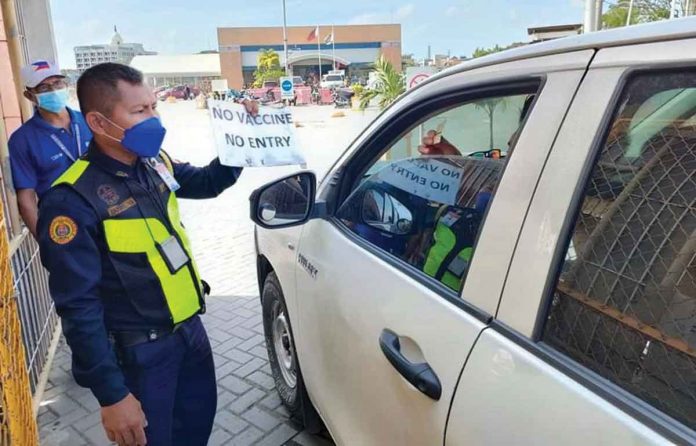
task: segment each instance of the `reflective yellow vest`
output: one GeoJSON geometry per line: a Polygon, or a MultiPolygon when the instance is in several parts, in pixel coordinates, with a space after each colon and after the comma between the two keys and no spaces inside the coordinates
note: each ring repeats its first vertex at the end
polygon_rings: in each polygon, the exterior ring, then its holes
{"type": "MultiPolygon", "coordinates": [[[[177,198],[157,174],[150,175],[156,189],[149,191],[137,182],[105,170],[86,159],[79,159],[53,185],[66,185],[79,193],[94,210],[101,221],[108,254],[104,252],[116,271],[120,284],[111,288],[106,284],[101,288],[102,293],[109,294],[125,290],[126,296],[116,296],[129,299],[138,312],[158,323],[179,323],[204,310],[203,288],[187,235],[180,221],[177,198]],[[157,246],[173,235],[188,255],[190,262],[172,274],[157,246]]],[[[171,162],[165,154],[157,158],[173,173],[171,162]]]]}
{"type": "Polygon", "coordinates": [[[433,243],[428,252],[424,266],[424,272],[455,291],[459,291],[473,254],[473,248],[481,219],[480,213],[474,210],[452,206],[448,206],[440,212],[433,234],[433,243]]]}

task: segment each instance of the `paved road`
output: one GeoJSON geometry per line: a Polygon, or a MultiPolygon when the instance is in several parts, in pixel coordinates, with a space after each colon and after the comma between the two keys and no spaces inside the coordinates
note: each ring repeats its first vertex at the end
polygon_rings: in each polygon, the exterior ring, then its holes
{"type": "MultiPolygon", "coordinates": [[[[330,445],[326,440],[301,432],[288,419],[274,389],[265,349],[256,281],[253,245],[253,227],[248,218],[248,197],[253,189],[277,177],[297,171],[300,167],[289,166],[273,168],[246,169],[237,184],[216,199],[199,201],[181,200],[182,217],[192,241],[194,253],[203,276],[212,286],[208,313],[202,317],[213,345],[219,388],[218,411],[210,445],[330,445]]],[[[104,445],[108,443],[101,426],[98,404],[88,391],[77,386],[70,375],[70,360],[69,349],[62,340],[51,371],[39,416],[42,446],[104,445]]],[[[345,117],[331,118],[333,107],[306,107],[293,109],[295,121],[301,123],[297,132],[307,159],[307,168],[322,174],[359,132],[374,116],[374,112],[363,113],[347,111],[345,117]]],[[[194,102],[179,102],[174,104],[162,103],[160,109],[164,123],[168,130],[164,146],[174,158],[191,162],[196,165],[204,165],[216,156],[206,110],[197,110],[194,102]]]]}

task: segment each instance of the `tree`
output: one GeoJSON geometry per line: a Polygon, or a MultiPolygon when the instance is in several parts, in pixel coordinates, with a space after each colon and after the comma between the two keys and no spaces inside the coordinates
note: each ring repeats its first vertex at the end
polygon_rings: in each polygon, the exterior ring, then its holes
{"type": "MultiPolygon", "coordinates": [[[[670,18],[671,6],[671,0],[634,0],[630,23],[633,24],[646,23],[670,18]]],[[[627,23],[628,11],[630,8],[630,0],[618,0],[616,3],[609,5],[607,12],[602,15],[603,28],[613,28],[625,26],[627,23]]],[[[688,0],[677,0],[676,16],[681,16],[694,14],[694,6],[696,6],[696,2],[690,6],[688,0]],[[686,11],[688,7],[691,11],[686,11]]]]}
{"type": "Polygon", "coordinates": [[[497,43],[494,47],[490,48],[476,48],[472,55],[472,58],[476,58],[481,57],[498,52],[505,50],[502,46],[501,48],[497,43]]]}
{"type": "Polygon", "coordinates": [[[257,60],[257,65],[259,69],[264,69],[268,70],[280,68],[280,59],[278,53],[271,49],[263,49],[258,53],[257,60]]]}
{"type": "Polygon", "coordinates": [[[489,48],[476,48],[472,55],[472,58],[482,57],[491,54],[495,53],[509,49],[525,45],[525,43],[521,42],[516,42],[509,45],[502,47],[497,44],[493,47],[489,48]]]}
{"type": "Polygon", "coordinates": [[[405,90],[404,78],[402,74],[396,71],[392,64],[381,55],[375,63],[375,71],[377,75],[377,79],[376,86],[372,89],[365,90],[361,95],[360,109],[365,109],[373,98],[379,98],[379,107],[384,108],[396,100],[405,90]]]}
{"type": "Polygon", "coordinates": [[[276,81],[281,77],[285,75],[285,71],[280,66],[280,59],[278,53],[271,49],[266,49],[260,51],[257,57],[257,69],[254,73],[254,87],[261,87],[265,81],[276,81]]]}
{"type": "Polygon", "coordinates": [[[479,101],[475,103],[476,108],[482,109],[486,113],[488,117],[489,127],[489,149],[492,150],[494,149],[494,113],[499,106],[503,111],[507,105],[506,98],[490,98],[479,101]]]}

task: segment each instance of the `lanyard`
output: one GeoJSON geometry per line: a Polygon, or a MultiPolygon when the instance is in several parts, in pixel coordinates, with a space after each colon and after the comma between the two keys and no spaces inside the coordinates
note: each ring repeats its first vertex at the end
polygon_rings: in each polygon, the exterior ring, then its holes
{"type": "MultiPolygon", "coordinates": [[[[76,160],[72,153],[71,153],[63,143],[55,134],[50,134],[51,138],[59,148],[71,161],[75,162],[76,160]]],[[[81,143],[81,138],[79,125],[75,123],[74,128],[74,132],[77,146],[78,158],[82,156],[81,143]]]]}

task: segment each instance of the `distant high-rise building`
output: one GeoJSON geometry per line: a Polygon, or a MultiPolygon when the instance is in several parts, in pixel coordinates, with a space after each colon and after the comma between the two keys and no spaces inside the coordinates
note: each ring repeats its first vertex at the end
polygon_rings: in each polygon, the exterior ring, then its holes
{"type": "Polygon", "coordinates": [[[124,43],[123,39],[114,25],[114,34],[109,44],[101,44],[78,46],[74,48],[77,68],[80,73],[97,64],[107,62],[116,62],[125,64],[129,64],[136,55],[156,55],[156,52],[146,51],[141,43],[124,43]]]}

